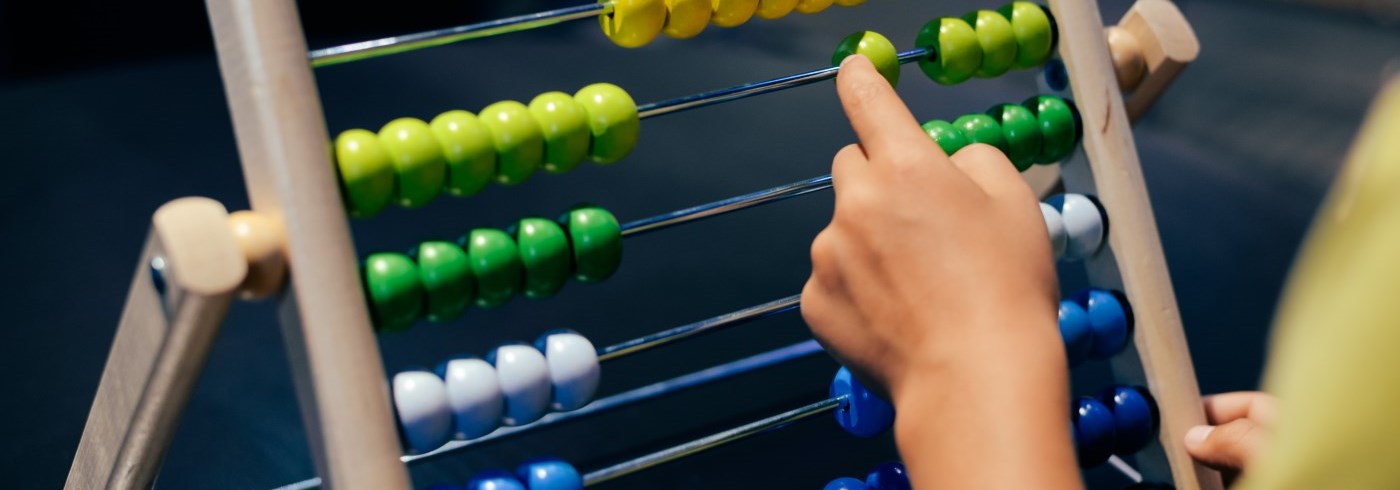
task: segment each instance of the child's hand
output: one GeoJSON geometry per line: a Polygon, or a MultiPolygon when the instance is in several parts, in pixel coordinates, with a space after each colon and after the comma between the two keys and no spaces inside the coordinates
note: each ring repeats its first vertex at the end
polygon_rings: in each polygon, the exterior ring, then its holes
{"type": "Polygon", "coordinates": [[[1254,457],[1267,442],[1273,430],[1275,419],[1275,399],[1263,392],[1234,392],[1205,397],[1204,402],[1208,423],[1213,425],[1195,427],[1186,432],[1185,443],[1189,454],[1202,463],[1227,473],[1227,477],[1245,471],[1254,457]]]}

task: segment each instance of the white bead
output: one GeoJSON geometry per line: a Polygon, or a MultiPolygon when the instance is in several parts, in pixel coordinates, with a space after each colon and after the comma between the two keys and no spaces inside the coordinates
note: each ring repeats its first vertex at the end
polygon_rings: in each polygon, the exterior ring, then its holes
{"type": "Polygon", "coordinates": [[[529,345],[507,345],[497,348],[494,354],[494,363],[498,381],[504,397],[504,415],[502,419],[503,424],[510,426],[527,424],[538,419],[547,411],[551,396],[551,389],[548,365],[544,356],[540,351],[529,345]]]}
{"type": "Polygon", "coordinates": [[[547,361],[553,393],[552,407],[556,410],[565,411],[577,409],[591,401],[600,379],[600,368],[595,347],[592,343],[580,334],[572,332],[561,332],[547,335],[541,345],[547,361]]]}
{"type": "Polygon", "coordinates": [[[448,360],[442,368],[446,384],[446,395],[453,414],[456,436],[465,439],[476,438],[491,432],[498,427],[504,408],[504,399],[495,368],[483,360],[474,358],[448,360]]]}
{"type": "Polygon", "coordinates": [[[452,415],[447,399],[445,383],[435,374],[425,371],[407,371],[396,374],[392,381],[393,401],[403,433],[411,450],[420,453],[430,451],[441,446],[451,437],[452,415]]]}
{"type": "Polygon", "coordinates": [[[1052,205],[1041,202],[1040,206],[1045,222],[1048,231],[1054,257],[1058,259],[1064,256],[1068,241],[1068,237],[1062,217],[1060,214],[1052,205]]]}
{"type": "Polygon", "coordinates": [[[1104,224],[1103,217],[1097,205],[1084,195],[1076,194],[1064,194],[1062,203],[1059,209],[1068,238],[1065,258],[1072,260],[1084,259],[1093,256],[1100,248],[1104,239],[1104,224]]]}

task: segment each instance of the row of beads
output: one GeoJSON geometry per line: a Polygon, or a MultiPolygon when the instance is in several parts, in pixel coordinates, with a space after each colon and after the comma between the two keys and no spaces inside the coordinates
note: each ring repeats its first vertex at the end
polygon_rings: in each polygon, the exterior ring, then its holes
{"type": "Polygon", "coordinates": [[[1019,104],[1001,104],[981,113],[963,115],[951,123],[940,120],[932,120],[923,124],[923,128],[949,156],[967,145],[977,143],[988,144],[1001,150],[1018,169],[1024,171],[1033,164],[1051,164],[1061,161],[1072,153],[1082,134],[1081,121],[1078,112],[1070,102],[1052,95],[1037,95],[1019,104]]]}
{"type": "Polygon", "coordinates": [[[459,109],[443,113],[428,122],[413,118],[399,118],[385,125],[377,134],[361,128],[341,132],[334,144],[334,154],[348,210],[352,216],[367,217],[378,214],[392,201],[406,208],[420,207],[434,200],[443,190],[455,196],[469,196],[481,191],[492,179],[504,185],[525,182],[539,167],[550,173],[567,173],[586,158],[598,164],[615,163],[631,152],[638,138],[640,126],[635,101],[621,88],[611,84],[599,83],[584,87],[572,96],[561,92],[548,92],[535,97],[528,106],[516,101],[502,101],[487,106],[477,115],[459,109]]]}
{"type": "Polygon", "coordinates": [[[1133,325],[1133,318],[1126,302],[1113,292],[1095,288],[1090,288],[1059,304],[1058,323],[1065,346],[1068,363],[1071,367],[1077,366],[1090,359],[1105,360],[1115,355],[1126,347],[1133,325]]]}
{"type": "Polygon", "coordinates": [[[868,474],[864,481],[854,478],[846,477],[834,479],[825,486],[822,490],[912,490],[912,484],[910,483],[905,466],[898,462],[888,462],[878,466],[868,474]]]}
{"type": "Polygon", "coordinates": [[[1039,205],[1046,224],[1055,258],[1063,260],[1082,260],[1093,256],[1102,247],[1107,227],[1103,211],[1093,199],[1080,194],[1062,194],[1053,196],[1039,205]]]}
{"type": "Polygon", "coordinates": [[[1158,412],[1154,401],[1145,389],[1127,386],[1114,386],[1106,389],[1096,397],[1083,397],[1075,401],[1075,406],[1072,413],[1074,438],[1080,466],[1086,468],[1096,466],[1108,460],[1111,455],[1127,456],[1135,453],[1146,447],[1156,435],[1158,424],[1158,412]]]}
{"type": "Polygon", "coordinates": [[[981,78],[997,77],[1012,69],[1028,69],[1044,63],[1052,53],[1056,38],[1053,22],[1048,11],[1041,6],[1029,2],[1015,1],[995,10],[980,10],[968,13],[961,18],[945,17],[931,21],[922,28],[916,39],[916,47],[932,49],[935,55],[919,60],[919,66],[928,77],[940,84],[949,85],[960,83],[974,76],[981,78]]]}
{"type": "Polygon", "coordinates": [[[530,298],[546,298],[560,290],[570,275],[582,282],[599,282],[611,276],[620,264],[622,250],[620,225],[612,214],[600,206],[578,206],[554,221],[535,217],[525,218],[506,230],[482,228],[472,230],[457,241],[425,241],[409,254],[383,252],[370,255],[364,262],[364,282],[373,320],[378,330],[395,331],[407,328],[425,314],[430,321],[448,321],[460,315],[473,302],[481,307],[493,307],[504,303],[522,292],[530,298]]]}
{"type": "Polygon", "coordinates": [[[581,474],[574,466],[559,458],[546,457],[531,460],[518,467],[514,473],[499,469],[483,471],[475,475],[465,486],[442,484],[431,486],[428,490],[581,490],[584,486],[581,474]]]}
{"type": "Polygon", "coordinates": [[[644,46],[661,34],[677,39],[691,38],[699,34],[709,25],[724,27],[735,27],[745,23],[755,16],[765,19],[778,19],[795,11],[806,14],[821,12],[834,4],[847,7],[863,4],[866,0],[612,0],[613,13],[599,17],[602,29],[606,36],[619,46],[631,48],[644,46]]]}
{"type": "Polygon", "coordinates": [[[471,439],[490,433],[501,425],[518,426],[537,420],[550,410],[567,411],[582,407],[592,400],[601,376],[598,358],[593,344],[580,334],[569,331],[558,331],[542,335],[533,346],[524,344],[505,344],[492,351],[486,358],[461,357],[442,362],[434,372],[415,370],[398,373],[392,379],[393,402],[406,446],[413,452],[427,452],[440,446],[452,438],[471,439]]]}

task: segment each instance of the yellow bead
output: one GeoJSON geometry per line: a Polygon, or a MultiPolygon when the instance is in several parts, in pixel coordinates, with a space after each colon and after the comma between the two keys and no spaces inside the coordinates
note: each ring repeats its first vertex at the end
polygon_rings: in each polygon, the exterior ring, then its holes
{"type": "Polygon", "coordinates": [[[646,45],[661,32],[667,16],[667,9],[662,0],[613,0],[613,13],[599,16],[600,24],[605,35],[616,44],[623,47],[634,48],[646,45]]]}
{"type": "Polygon", "coordinates": [[[677,39],[685,39],[693,37],[702,32],[709,23],[712,12],[709,0],[665,0],[667,15],[662,32],[669,37],[677,39]]]}
{"type": "Polygon", "coordinates": [[[980,78],[994,78],[1007,72],[1015,62],[1017,54],[1017,46],[1014,31],[1009,20],[998,12],[989,10],[981,10],[964,15],[963,19],[973,27],[983,53],[982,61],[973,74],[980,78]]]}
{"type": "Polygon", "coordinates": [[[526,181],[541,164],[544,156],[544,145],[542,131],[539,125],[533,118],[525,105],[516,101],[501,101],[488,106],[481,111],[480,119],[492,136],[497,158],[496,181],[503,184],[516,184],[526,181]]]}
{"type": "Polygon", "coordinates": [[[751,18],[757,9],[760,0],[711,0],[712,14],[710,22],[718,27],[735,27],[743,24],[751,18]]]}
{"type": "Polygon", "coordinates": [[[842,7],[851,7],[858,6],[864,4],[867,0],[835,0],[835,4],[842,7]]]}
{"type": "Polygon", "coordinates": [[[799,0],[760,0],[760,1],[755,13],[759,17],[765,19],[777,19],[785,16],[791,13],[797,5],[799,0]]]}
{"type": "Polygon", "coordinates": [[[592,161],[599,164],[612,164],[629,155],[639,138],[640,123],[635,103],[628,93],[618,86],[606,83],[595,83],[579,90],[574,97],[583,107],[587,113],[592,137],[589,155],[592,161]]]}
{"type": "Polygon", "coordinates": [[[811,14],[820,12],[825,10],[833,4],[833,0],[799,0],[795,8],[797,12],[805,14],[811,14]]]}
{"type": "Polygon", "coordinates": [[[496,153],[491,134],[483,123],[472,113],[460,109],[443,113],[434,118],[429,125],[442,147],[447,166],[447,174],[445,188],[450,194],[457,196],[469,196],[478,192],[489,183],[496,170],[496,153]]]}
{"type": "Polygon", "coordinates": [[[382,211],[394,197],[394,169],[390,156],[386,153],[376,134],[365,129],[353,129],[341,133],[334,142],[335,161],[344,193],[343,199],[350,214],[356,217],[371,217],[382,211]]]}
{"type": "Polygon", "coordinates": [[[385,125],[379,132],[379,138],[394,164],[397,185],[396,196],[399,205],[409,208],[421,207],[432,201],[440,192],[445,181],[446,165],[441,146],[426,123],[416,118],[399,118],[385,125]]]}
{"type": "Polygon", "coordinates": [[[544,140],[544,159],[542,163],[544,169],[551,173],[561,173],[571,171],[587,156],[590,144],[590,130],[588,125],[587,114],[583,107],[569,95],[562,92],[548,92],[538,96],[532,100],[528,107],[532,116],[541,128],[544,140]]]}

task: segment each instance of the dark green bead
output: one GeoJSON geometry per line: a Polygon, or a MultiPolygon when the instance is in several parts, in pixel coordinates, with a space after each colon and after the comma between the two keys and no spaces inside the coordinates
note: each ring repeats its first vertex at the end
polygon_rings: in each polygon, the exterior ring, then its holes
{"type": "Polygon", "coordinates": [[[968,136],[948,122],[941,120],[930,120],[921,126],[927,133],[943,150],[948,155],[952,155],[964,147],[972,143],[968,136]]]}
{"type": "Polygon", "coordinates": [[[1007,143],[1007,156],[1019,171],[1023,171],[1031,166],[1038,159],[1042,144],[1042,140],[1038,121],[1034,113],[1025,107],[1014,104],[1003,104],[992,108],[987,113],[999,122],[1005,139],[1007,143]]]}
{"type": "Polygon", "coordinates": [[[399,331],[409,328],[420,316],[423,309],[423,289],[420,279],[418,268],[412,259],[402,254],[385,252],[372,254],[364,262],[363,277],[372,317],[377,330],[384,331],[399,331]]]}
{"type": "Polygon", "coordinates": [[[573,251],[574,274],[577,279],[584,282],[600,282],[611,276],[620,264],[622,249],[620,226],[615,217],[604,208],[593,206],[582,206],[574,209],[561,219],[565,224],[573,251]]]}
{"type": "Polygon", "coordinates": [[[476,302],[480,307],[492,307],[505,303],[520,291],[524,274],[518,249],[513,239],[502,230],[486,228],[472,230],[467,236],[465,246],[472,271],[477,283],[478,292],[476,302]]]}
{"type": "Polygon", "coordinates": [[[1003,152],[1007,152],[1007,144],[1000,125],[991,117],[985,114],[968,114],[958,118],[953,122],[953,126],[961,131],[969,138],[972,143],[981,143],[990,145],[995,147],[1003,152]]]}
{"type": "Polygon", "coordinates": [[[569,277],[572,261],[568,236],[560,226],[551,220],[540,218],[524,218],[515,226],[514,233],[524,271],[524,293],[531,298],[542,298],[552,296],[560,290],[569,277]]]}
{"type": "Polygon", "coordinates": [[[474,279],[467,254],[458,244],[442,241],[430,241],[421,243],[415,252],[420,280],[426,294],[426,316],[431,322],[442,322],[456,318],[470,305],[475,295],[474,279]]]}
{"type": "Polygon", "coordinates": [[[1041,135],[1042,146],[1036,163],[1052,164],[1067,158],[1074,150],[1080,137],[1080,122],[1075,110],[1067,101],[1055,96],[1039,95],[1026,100],[1021,104],[1035,114],[1041,135]]]}

